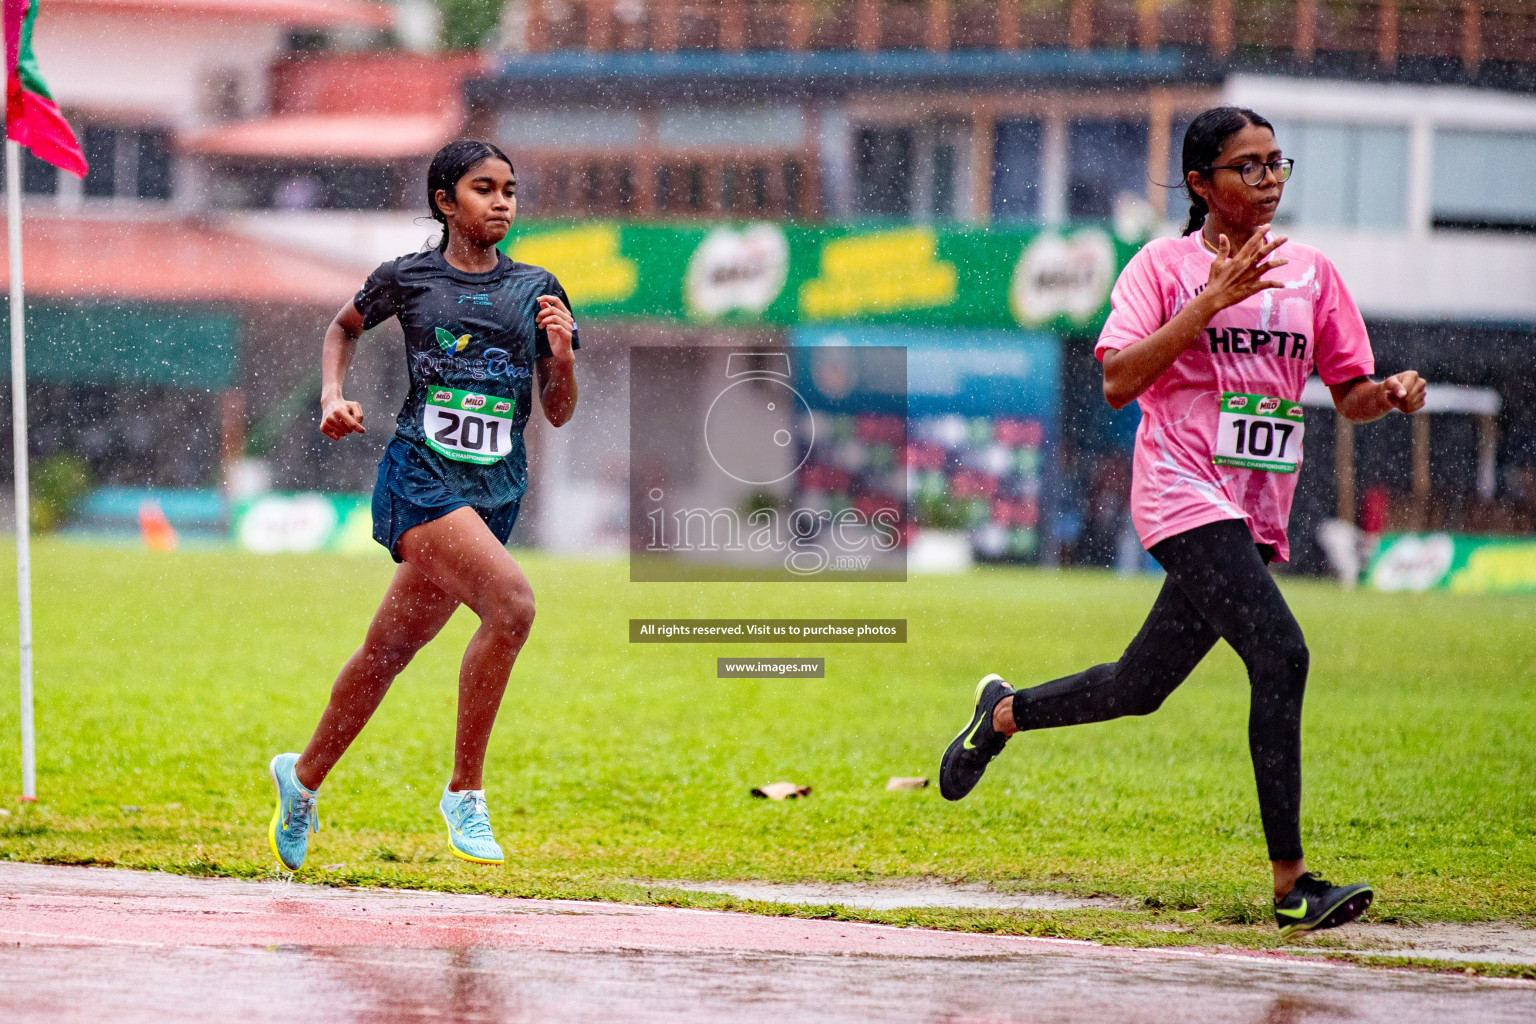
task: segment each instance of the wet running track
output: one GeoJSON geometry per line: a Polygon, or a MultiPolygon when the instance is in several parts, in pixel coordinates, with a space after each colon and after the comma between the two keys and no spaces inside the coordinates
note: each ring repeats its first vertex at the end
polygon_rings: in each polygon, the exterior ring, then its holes
{"type": "Polygon", "coordinates": [[[92,869],[0,863],[0,1020],[17,1024],[223,1022],[503,1022],[670,1021],[1029,1022],[1242,1022],[1248,1024],[1319,1022],[1536,1021],[1536,984],[1307,962],[1273,956],[1114,949],[1079,943],[624,905],[319,888],[92,869]]]}

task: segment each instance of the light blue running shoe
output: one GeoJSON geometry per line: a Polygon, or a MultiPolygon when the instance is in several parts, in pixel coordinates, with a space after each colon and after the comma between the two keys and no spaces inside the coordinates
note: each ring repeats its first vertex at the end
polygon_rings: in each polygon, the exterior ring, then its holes
{"type": "Polygon", "coordinates": [[[269,841],[274,854],[283,866],[293,871],[298,870],[306,857],[309,832],[319,832],[319,820],[316,807],[318,793],[307,790],[296,778],[294,767],[299,755],[294,753],[286,753],[275,756],[268,767],[277,792],[277,804],[269,828],[269,841]]]}
{"type": "Polygon", "coordinates": [[[438,806],[448,826],[450,845],[453,855],[467,861],[485,864],[501,864],[504,860],[503,850],[495,841],[489,819],[487,806],[483,790],[470,790],[455,792],[446,787],[438,806]]]}

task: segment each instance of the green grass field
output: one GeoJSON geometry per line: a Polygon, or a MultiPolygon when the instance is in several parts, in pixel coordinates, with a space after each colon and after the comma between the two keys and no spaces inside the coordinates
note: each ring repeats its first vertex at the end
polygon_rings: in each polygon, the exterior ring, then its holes
{"type": "MultiPolygon", "coordinates": [[[[622,562],[565,560],[531,554],[521,557],[539,598],[539,620],[513,678],[491,750],[486,783],[505,868],[467,866],[448,857],[434,805],[450,766],[457,662],[474,620],[463,611],[411,667],[321,794],[322,825],[299,879],[790,911],[643,884],[646,879],[870,880],[918,876],[989,881],[1006,887],[1138,897],[1145,911],[836,913],[956,928],[1071,935],[1129,942],[1274,944],[1263,850],[1246,741],[1247,683],[1239,660],[1223,645],[1155,716],[1021,737],[968,800],[951,806],[930,790],[886,793],[889,775],[935,775],[939,752],[965,717],[974,680],[989,670],[1026,684],[1115,657],[1138,626],[1158,583],[1094,573],[996,569],[898,584],[630,585],[622,562]],[[906,645],[628,645],[628,617],[907,617],[906,645]],[[825,680],[717,681],[715,657],[745,654],[826,656],[825,680]],[[749,798],[750,787],[783,778],[814,786],[810,799],[775,803],[749,798]]],[[[214,550],[171,554],[45,540],[34,551],[40,804],[0,817],[0,858],[145,867],[253,877],[274,874],[264,835],[272,800],[264,766],[273,753],[302,747],[337,669],[358,641],[392,568],[386,558],[255,557],[214,550]]],[[[1347,594],[1322,581],[1285,584],[1313,651],[1305,724],[1305,833],[1311,866],[1332,878],[1376,883],[1376,920],[1508,919],[1536,913],[1536,601],[1519,598],[1347,594]]],[[[13,588],[5,583],[0,654],[0,786],[19,793],[13,588]]],[[[13,579],[13,552],[5,551],[0,577],[13,579]]]]}

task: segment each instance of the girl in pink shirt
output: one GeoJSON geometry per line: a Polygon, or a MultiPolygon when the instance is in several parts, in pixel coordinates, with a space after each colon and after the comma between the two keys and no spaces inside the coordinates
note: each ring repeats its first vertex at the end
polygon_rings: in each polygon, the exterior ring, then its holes
{"type": "Polygon", "coordinates": [[[999,676],[989,674],[977,687],[973,717],[943,755],[940,789],[952,801],[967,795],[1013,733],[1152,713],[1222,638],[1242,657],[1251,679],[1250,746],[1274,884],[1276,921],[1284,937],[1357,919],[1373,899],[1369,884],[1335,886],[1306,871],[1299,828],[1301,711],[1309,657],[1301,630],[1265,566],[1288,557],[1286,530],[1306,428],[1299,401],[1305,380],[1315,371],[1330,388],[1338,412],[1356,424],[1422,408],[1426,386],[1413,370],[1373,382],[1374,361],[1362,318],[1332,264],[1316,250],[1268,232],[1293,162],[1282,157],[1269,122],[1250,110],[1221,106],[1197,116],[1183,140],[1182,163],[1192,211],[1182,238],[1154,240],[1133,258],[1114,286],[1111,313],[1097,343],[1107,401],[1117,409],[1135,399],[1143,413],[1135,444],[1131,506],[1139,537],[1168,576],[1145,624],[1118,661],[1017,692],[999,676]]]}

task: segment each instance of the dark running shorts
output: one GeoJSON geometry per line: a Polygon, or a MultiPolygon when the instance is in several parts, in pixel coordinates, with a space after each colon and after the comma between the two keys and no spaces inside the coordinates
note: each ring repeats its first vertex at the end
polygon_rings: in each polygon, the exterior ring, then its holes
{"type": "Polygon", "coordinates": [[[462,507],[473,508],[501,544],[506,544],[519,513],[520,499],[495,507],[479,507],[451,493],[438,479],[412,460],[395,458],[392,451],[387,451],[380,464],[372,499],[373,538],[388,550],[397,563],[403,561],[396,549],[401,536],[411,528],[440,518],[462,507]]]}

